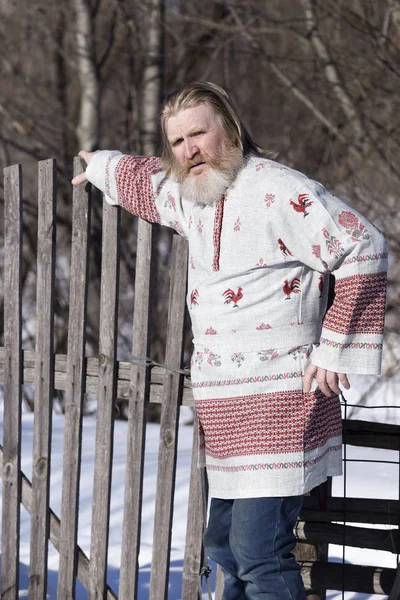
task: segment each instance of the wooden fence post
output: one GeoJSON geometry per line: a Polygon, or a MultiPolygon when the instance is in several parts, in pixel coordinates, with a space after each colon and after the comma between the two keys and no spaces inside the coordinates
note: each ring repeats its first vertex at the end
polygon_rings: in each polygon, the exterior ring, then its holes
{"type": "Polygon", "coordinates": [[[107,553],[108,545],[110,502],[113,441],[113,417],[116,398],[117,365],[116,358],[119,267],[119,243],[118,239],[120,216],[120,209],[109,205],[103,200],[103,236],[101,282],[99,361],[99,372],[97,406],[95,463],[90,560],[90,578],[88,594],[89,600],[103,600],[106,588],[107,553]]]}
{"type": "MultiPolygon", "coordinates": [[[[58,580],[58,598],[65,600],[73,600],[75,596],[75,585],[78,554],[76,550],[77,542],[79,499],[79,486],[82,440],[82,415],[85,386],[85,341],[89,246],[90,222],[90,192],[86,193],[85,186],[82,185],[73,189],[72,242],[70,279],[67,369],[66,378],[64,444],[60,536],[60,556],[58,580]]],[[[74,177],[82,172],[82,164],[79,158],[74,159],[74,177]]]]}
{"type": "Polygon", "coordinates": [[[39,162],[38,225],[37,269],[37,292],[36,301],[37,313],[36,326],[34,420],[34,440],[32,474],[32,505],[29,587],[29,598],[33,600],[45,600],[47,585],[47,567],[49,524],[49,492],[50,476],[51,430],[54,370],[54,309],[53,304],[54,290],[56,222],[55,218],[56,182],[56,161],[51,159],[39,162]]]}
{"type": "Polygon", "coordinates": [[[168,575],[169,571],[173,504],[176,467],[176,457],[179,414],[179,408],[182,391],[182,375],[175,371],[181,368],[182,345],[185,305],[186,277],[182,278],[182,274],[187,268],[187,246],[185,240],[178,236],[174,236],[172,250],[172,263],[166,355],[166,370],[164,378],[158,465],[155,520],[154,527],[152,563],[150,586],[150,600],[166,600],[168,589],[168,575]]]}
{"type": "Polygon", "coordinates": [[[21,456],[21,412],[22,390],[22,350],[21,343],[22,321],[21,283],[22,231],[22,178],[20,165],[5,168],[4,189],[4,239],[5,264],[4,269],[4,333],[5,355],[4,371],[3,472],[2,505],[2,549],[1,572],[1,598],[5,600],[16,600],[18,596],[19,558],[19,541],[21,478],[20,470],[21,456]]]}
{"type": "Polygon", "coordinates": [[[130,600],[137,597],[138,573],[139,569],[138,560],[140,545],[141,519],[144,463],[146,421],[147,408],[150,390],[150,368],[142,358],[149,356],[150,342],[150,303],[152,276],[152,262],[153,226],[139,218],[138,228],[135,285],[135,295],[131,370],[129,396],[127,448],[123,523],[119,596],[121,600],[130,600]]]}

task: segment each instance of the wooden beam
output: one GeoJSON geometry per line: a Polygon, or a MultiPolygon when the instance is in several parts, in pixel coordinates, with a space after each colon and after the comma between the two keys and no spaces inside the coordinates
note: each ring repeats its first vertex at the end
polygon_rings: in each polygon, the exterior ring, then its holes
{"type": "Polygon", "coordinates": [[[336,563],[308,562],[304,562],[301,567],[301,572],[306,590],[309,594],[312,590],[324,587],[331,590],[340,590],[352,591],[360,593],[388,595],[390,592],[394,582],[396,571],[395,569],[347,564],[336,563]]]}

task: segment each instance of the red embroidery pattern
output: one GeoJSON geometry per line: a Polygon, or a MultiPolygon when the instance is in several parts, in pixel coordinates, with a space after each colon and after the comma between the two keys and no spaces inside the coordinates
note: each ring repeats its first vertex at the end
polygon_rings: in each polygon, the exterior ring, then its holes
{"type": "MultiPolygon", "coordinates": [[[[298,469],[308,468],[324,459],[325,456],[331,452],[342,452],[342,444],[336,445],[335,444],[328,447],[325,451],[314,458],[306,461],[291,461],[279,462],[257,463],[242,465],[224,466],[226,465],[215,465],[207,464],[207,470],[210,470],[220,472],[234,472],[257,471],[273,470],[298,469]]],[[[203,430],[201,428],[202,435],[200,445],[201,449],[205,447],[203,430]]]]}
{"type": "Polygon", "coordinates": [[[335,301],[327,313],[323,324],[326,329],[342,334],[360,333],[365,334],[379,334],[383,333],[386,294],[386,273],[355,275],[336,280],[335,287],[335,301]]]}
{"type": "Polygon", "coordinates": [[[269,324],[265,324],[263,321],[260,325],[256,326],[256,330],[265,330],[270,329],[273,327],[269,324]]]}
{"type": "Polygon", "coordinates": [[[256,265],[254,265],[258,268],[263,268],[267,267],[267,264],[261,256],[260,258],[256,265]]]}
{"type": "Polygon", "coordinates": [[[327,398],[320,392],[304,394],[299,391],[287,391],[233,398],[196,401],[196,408],[205,436],[205,448],[208,455],[218,458],[259,454],[278,454],[307,451],[324,446],[330,438],[340,436],[342,427],[340,403],[338,397],[327,398]]]}
{"type": "Polygon", "coordinates": [[[170,221],[169,224],[172,228],[174,228],[177,232],[178,233],[183,236],[185,235],[184,231],[178,221],[170,221]]]}
{"type": "Polygon", "coordinates": [[[289,300],[292,293],[296,294],[301,292],[300,285],[300,279],[297,277],[290,282],[286,279],[283,286],[283,291],[286,296],[285,300],[289,300]]]}
{"type": "Polygon", "coordinates": [[[287,247],[281,238],[278,238],[278,241],[279,247],[285,259],[288,256],[293,256],[293,255],[287,247]]]}
{"type": "Polygon", "coordinates": [[[119,160],[115,172],[118,199],[118,203],[125,209],[133,214],[137,215],[148,221],[157,223],[161,223],[161,217],[155,205],[155,196],[152,185],[151,178],[152,175],[162,170],[159,158],[155,157],[150,158],[135,156],[125,156],[119,160]]]}
{"type": "Polygon", "coordinates": [[[210,327],[207,328],[205,332],[206,335],[216,335],[217,333],[217,332],[214,328],[210,326],[210,327]]]}
{"type": "Polygon", "coordinates": [[[290,199],[290,204],[296,212],[300,213],[301,214],[305,217],[309,214],[306,209],[311,206],[314,202],[315,201],[311,201],[309,195],[306,193],[303,193],[298,195],[297,203],[290,199]]]}
{"type": "Polygon", "coordinates": [[[239,216],[235,222],[233,229],[233,230],[237,232],[240,231],[241,227],[241,223],[240,218],[239,216]]]}
{"type": "Polygon", "coordinates": [[[197,287],[195,290],[194,288],[191,292],[190,302],[191,306],[200,304],[199,303],[198,301],[199,297],[199,293],[197,287]]]}
{"type": "Polygon", "coordinates": [[[239,287],[236,293],[234,290],[230,289],[230,288],[224,291],[223,293],[224,299],[225,297],[224,304],[226,304],[233,303],[233,307],[238,307],[238,303],[243,297],[243,288],[239,287]]]}
{"type": "Polygon", "coordinates": [[[226,196],[224,194],[220,199],[216,206],[214,223],[213,234],[214,253],[213,262],[213,271],[219,271],[220,249],[220,245],[222,225],[224,208],[224,204],[226,200],[226,196]]]}
{"type": "Polygon", "coordinates": [[[275,200],[275,194],[267,193],[266,194],[264,200],[266,204],[266,205],[268,209],[275,200]]]}
{"type": "Polygon", "coordinates": [[[362,239],[369,239],[368,231],[366,227],[359,219],[356,215],[349,211],[342,211],[338,217],[338,221],[341,226],[345,229],[347,234],[351,236],[353,241],[359,241],[362,239]]]}
{"type": "Polygon", "coordinates": [[[212,380],[196,382],[192,382],[192,388],[217,387],[221,387],[239,385],[261,383],[272,381],[277,381],[291,379],[296,379],[302,377],[303,373],[300,371],[295,371],[293,372],[276,373],[268,375],[259,375],[247,377],[228,379],[212,380]]]}
{"type": "Polygon", "coordinates": [[[321,336],[320,341],[320,345],[325,345],[329,347],[344,349],[349,348],[353,349],[368,350],[382,350],[384,344],[380,343],[359,342],[355,342],[341,343],[321,336]]]}
{"type": "Polygon", "coordinates": [[[344,264],[352,264],[355,262],[364,262],[375,261],[388,258],[388,254],[389,253],[386,252],[382,253],[376,253],[364,255],[354,256],[346,259],[343,263],[344,264]]]}
{"type": "Polygon", "coordinates": [[[326,239],[326,245],[329,252],[332,255],[337,259],[344,254],[344,250],[340,241],[331,234],[324,228],[322,231],[324,236],[326,239]]]}

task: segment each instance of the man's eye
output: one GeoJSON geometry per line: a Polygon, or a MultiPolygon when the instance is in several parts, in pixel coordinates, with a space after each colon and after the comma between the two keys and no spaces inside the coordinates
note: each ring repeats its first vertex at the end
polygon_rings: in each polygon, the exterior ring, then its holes
{"type": "Polygon", "coordinates": [[[196,132],[192,135],[196,136],[204,134],[204,131],[199,131],[197,132],[196,132]]]}
{"type": "Polygon", "coordinates": [[[182,139],[179,139],[175,141],[172,143],[173,148],[174,147],[175,147],[179,145],[182,141],[182,139]]]}

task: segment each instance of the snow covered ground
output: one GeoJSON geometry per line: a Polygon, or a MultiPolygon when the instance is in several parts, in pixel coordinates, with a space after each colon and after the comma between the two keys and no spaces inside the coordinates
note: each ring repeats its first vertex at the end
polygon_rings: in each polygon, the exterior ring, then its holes
{"type": "MultiPolygon", "coordinates": [[[[183,557],[184,552],[187,502],[193,427],[184,424],[189,409],[182,408],[177,466],[174,520],[172,543],[169,600],[180,600],[183,557]]],[[[149,424],[147,428],[146,451],[139,586],[138,600],[147,600],[149,587],[157,465],[159,425],[149,424]]],[[[108,583],[118,593],[121,533],[123,506],[127,422],[117,421],[115,425],[115,435],[108,563],[108,583]]],[[[357,497],[399,499],[399,464],[365,463],[349,462],[347,468],[346,495],[357,497]]],[[[91,505],[95,443],[95,417],[85,417],[83,421],[83,445],[80,501],[79,544],[88,555],[90,549],[91,505]]],[[[51,469],[51,508],[60,516],[63,443],[63,415],[54,414],[53,421],[51,469]]],[[[384,409],[351,409],[353,418],[400,423],[400,410],[387,408],[389,398],[396,398],[398,384],[392,381],[389,388],[379,388],[376,394],[369,397],[368,405],[385,405],[384,409]]],[[[386,552],[347,548],[345,556],[346,562],[396,568],[396,556],[386,552]]],[[[22,507],[20,558],[21,565],[20,586],[20,597],[28,597],[30,518],[22,507]]],[[[33,414],[24,413],[22,427],[22,470],[30,480],[33,437],[33,414]]],[[[347,447],[347,458],[399,461],[399,452],[347,447]]],[[[56,600],[57,594],[58,554],[49,542],[49,560],[48,599],[56,600]]],[[[347,395],[348,403],[357,402],[364,388],[371,384],[364,379],[357,383],[357,391],[347,395]]],[[[330,560],[342,561],[342,546],[330,546],[330,560]]],[[[345,593],[346,600],[379,599],[384,597],[345,593]]],[[[334,478],[333,495],[343,495],[343,478],[334,478]]],[[[85,591],[78,582],[77,587],[77,600],[88,598],[85,591]]],[[[328,592],[329,600],[340,600],[342,592],[328,592]]],[[[0,412],[0,434],[2,439],[3,418],[0,412]]],[[[215,580],[215,568],[211,580],[213,587],[215,580]]]]}

